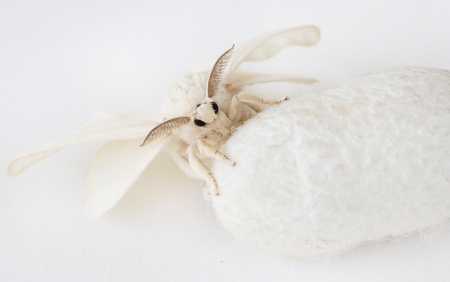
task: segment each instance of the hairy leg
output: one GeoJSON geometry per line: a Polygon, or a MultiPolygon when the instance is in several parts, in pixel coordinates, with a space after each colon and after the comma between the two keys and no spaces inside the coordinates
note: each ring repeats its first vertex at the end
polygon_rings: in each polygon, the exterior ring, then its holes
{"type": "Polygon", "coordinates": [[[194,152],[194,148],[189,147],[188,150],[189,159],[189,163],[192,169],[202,178],[207,182],[210,187],[211,191],[211,195],[215,196],[219,195],[217,183],[211,172],[198,158],[195,154],[194,152]]]}
{"type": "Polygon", "coordinates": [[[240,104],[239,99],[238,101],[236,94],[232,99],[230,104],[228,108],[227,115],[228,118],[232,121],[234,120],[240,111],[240,104]]]}
{"type": "Polygon", "coordinates": [[[236,164],[236,163],[229,160],[228,157],[218,150],[217,148],[210,144],[205,140],[201,137],[199,137],[198,140],[198,147],[201,153],[206,156],[218,161],[224,161],[233,166],[236,164]]]}
{"type": "Polygon", "coordinates": [[[173,142],[169,142],[166,147],[168,152],[172,158],[178,166],[184,173],[190,177],[197,179],[201,179],[198,174],[195,173],[191,167],[188,160],[188,156],[186,154],[188,147],[188,145],[184,142],[180,140],[181,141],[173,142]]]}
{"type": "Polygon", "coordinates": [[[253,103],[249,103],[247,104],[240,101],[236,94],[232,99],[227,112],[227,116],[231,121],[236,122],[238,121],[241,122],[246,120],[260,112],[261,112],[261,108],[257,105],[253,103]]]}

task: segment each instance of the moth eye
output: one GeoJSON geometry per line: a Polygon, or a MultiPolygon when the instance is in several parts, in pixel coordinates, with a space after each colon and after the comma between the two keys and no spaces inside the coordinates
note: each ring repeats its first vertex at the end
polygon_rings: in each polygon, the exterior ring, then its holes
{"type": "Polygon", "coordinates": [[[211,103],[213,109],[216,114],[217,114],[218,110],[219,110],[218,105],[214,102],[211,103]]]}
{"type": "Polygon", "coordinates": [[[195,119],[194,118],[194,123],[198,126],[204,126],[207,124],[201,120],[195,119]]]}
{"type": "Polygon", "coordinates": [[[201,104],[197,104],[196,108],[197,107],[198,108],[201,104]]]}

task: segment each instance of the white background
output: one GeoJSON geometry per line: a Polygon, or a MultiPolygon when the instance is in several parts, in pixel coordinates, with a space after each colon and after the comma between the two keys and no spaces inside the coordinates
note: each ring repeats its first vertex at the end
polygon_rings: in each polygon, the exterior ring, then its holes
{"type": "MultiPolygon", "coordinates": [[[[221,53],[232,45],[273,29],[295,25],[315,24],[322,29],[322,40],[318,46],[310,49],[290,47],[268,62],[246,64],[256,69],[281,73],[289,72],[313,76],[323,82],[313,90],[323,88],[370,71],[404,65],[435,67],[450,67],[450,1],[254,1],[232,0],[220,3],[211,1],[55,1],[1,1],[0,5],[0,79],[1,167],[5,167],[10,159],[37,147],[76,128],[98,111],[141,111],[156,112],[163,101],[168,87],[180,77],[190,63],[221,53]]],[[[327,263],[312,263],[266,253],[237,241],[222,227],[202,197],[200,188],[202,184],[183,175],[166,153],[158,155],[135,186],[116,207],[100,218],[90,218],[85,215],[87,176],[91,161],[100,143],[65,149],[53,157],[32,167],[19,177],[0,176],[0,281],[450,281],[450,233],[448,229],[432,239],[416,237],[362,247],[327,263]]]]}

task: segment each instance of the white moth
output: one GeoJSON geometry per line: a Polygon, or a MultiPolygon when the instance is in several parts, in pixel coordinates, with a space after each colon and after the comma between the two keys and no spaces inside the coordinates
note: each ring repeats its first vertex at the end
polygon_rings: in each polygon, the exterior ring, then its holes
{"type": "Polygon", "coordinates": [[[134,183],[142,172],[163,147],[167,146],[169,152],[177,164],[188,176],[205,180],[210,188],[212,196],[217,196],[220,190],[210,169],[214,160],[234,165],[218,148],[228,139],[232,128],[251,118],[261,111],[260,104],[275,104],[287,99],[286,95],[276,99],[260,97],[255,93],[250,93],[245,90],[245,86],[260,83],[283,81],[311,84],[316,80],[297,76],[238,72],[239,66],[245,61],[265,60],[289,45],[312,46],[319,42],[320,34],[318,28],[310,26],[283,29],[269,32],[228,50],[212,64],[210,60],[198,64],[169,90],[168,98],[157,117],[145,113],[121,114],[101,113],[77,130],[50,143],[35,151],[14,159],[9,165],[7,172],[11,175],[17,175],[33,164],[50,156],[63,147],[91,142],[109,141],[98,153],[94,161],[89,178],[87,213],[92,216],[99,216],[115,205],[124,194],[134,183]]]}

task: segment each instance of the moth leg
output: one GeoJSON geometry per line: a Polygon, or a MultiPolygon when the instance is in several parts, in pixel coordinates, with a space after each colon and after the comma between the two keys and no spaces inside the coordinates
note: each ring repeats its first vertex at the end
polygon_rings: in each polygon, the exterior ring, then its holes
{"type": "Polygon", "coordinates": [[[240,100],[243,103],[247,106],[251,108],[255,113],[258,113],[262,111],[262,110],[257,104],[252,102],[248,102],[240,100]]]}
{"type": "Polygon", "coordinates": [[[244,103],[248,105],[251,104],[277,104],[289,99],[287,96],[284,96],[279,99],[267,98],[261,98],[250,94],[244,93],[240,94],[239,94],[237,98],[244,103]]]}
{"type": "Polygon", "coordinates": [[[236,116],[240,111],[240,103],[236,95],[234,96],[233,96],[232,100],[228,108],[227,115],[228,118],[232,121],[234,120],[236,116]]]}
{"type": "Polygon", "coordinates": [[[253,116],[261,111],[261,109],[259,106],[252,104],[248,105],[239,100],[237,96],[235,96],[237,95],[233,96],[232,100],[228,108],[227,115],[227,116],[231,121],[235,121],[238,120],[242,122],[248,119],[247,115],[253,115],[253,116]],[[250,109],[245,109],[244,109],[243,106],[244,105],[250,109]],[[251,110],[252,114],[251,114],[247,111],[251,110]]]}
{"type": "Polygon", "coordinates": [[[172,157],[180,169],[188,176],[192,178],[199,179],[201,179],[197,173],[193,170],[191,165],[190,165],[189,161],[185,156],[177,155],[173,155],[172,157]]]}
{"type": "Polygon", "coordinates": [[[195,173],[189,163],[187,154],[186,153],[189,146],[183,141],[180,140],[176,142],[169,142],[166,147],[168,152],[171,156],[172,158],[178,166],[184,173],[190,177],[198,179],[200,178],[198,174],[195,173]]]}
{"type": "Polygon", "coordinates": [[[218,186],[216,181],[212,174],[212,172],[201,162],[195,154],[193,149],[189,147],[188,151],[189,159],[189,163],[192,169],[202,178],[207,182],[211,189],[211,195],[215,196],[219,195],[218,190],[218,186]]]}
{"type": "Polygon", "coordinates": [[[210,144],[201,137],[199,137],[198,140],[198,147],[201,153],[206,156],[214,159],[218,161],[224,161],[233,166],[237,163],[232,161],[225,155],[217,149],[217,148],[210,144]]]}

